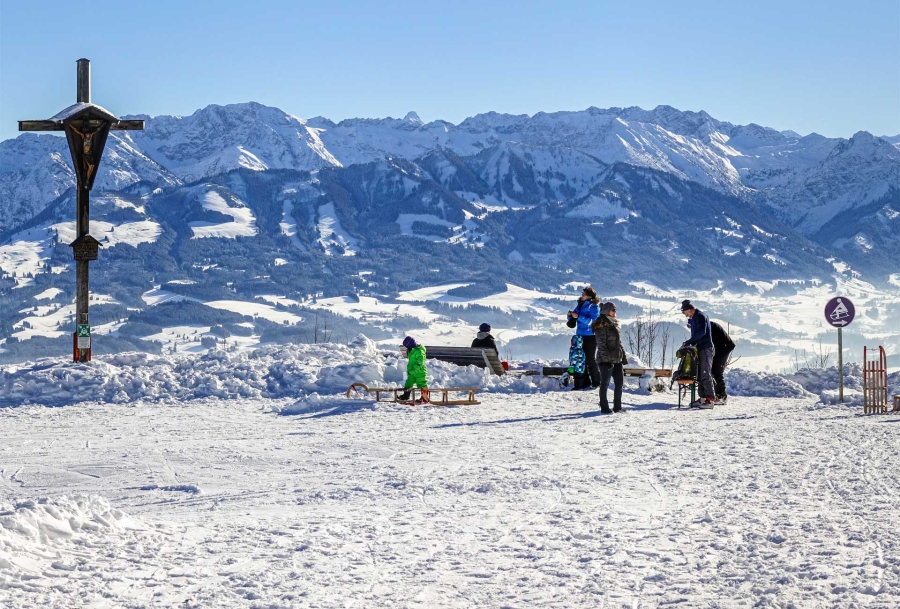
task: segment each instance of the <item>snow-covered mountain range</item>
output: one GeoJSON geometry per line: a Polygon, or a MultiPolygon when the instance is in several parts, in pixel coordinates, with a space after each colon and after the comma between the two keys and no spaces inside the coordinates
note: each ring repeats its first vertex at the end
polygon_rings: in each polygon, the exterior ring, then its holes
{"type": "MultiPolygon", "coordinates": [[[[252,311],[255,336],[285,337],[283,324],[299,324],[300,316],[273,307],[309,306],[318,298],[357,298],[365,294],[394,296],[406,290],[445,285],[451,301],[435,301],[427,319],[456,298],[493,298],[513,284],[552,293],[573,281],[595,281],[610,292],[648,283],[663,288],[717,290],[718,295],[813,289],[835,281],[835,272],[894,291],[900,281],[900,140],[861,132],[846,140],[718,121],[704,112],[683,112],[667,106],[516,115],[480,114],[455,125],[442,121],[423,123],[413,111],[401,119],[304,120],[256,103],[206,107],[187,117],[145,117],[145,131],[111,133],[92,196],[91,231],[104,245],[100,262],[92,266],[92,284],[98,292],[91,320],[108,320],[110,333],[122,340],[169,337],[165,328],[179,319],[205,329],[227,323],[237,333],[242,317],[252,311]],[[178,301],[183,310],[162,318],[141,309],[178,301]],[[277,299],[262,306],[259,297],[277,299]]],[[[0,340],[63,337],[72,295],[71,256],[74,175],[63,137],[27,134],[0,143],[0,340]]],[[[533,331],[552,317],[545,307],[528,305],[541,319],[520,322],[533,331]]],[[[376,318],[381,333],[391,334],[400,315],[376,318]]]]}
{"type": "MultiPolygon", "coordinates": [[[[882,139],[862,131],[848,140],[778,131],[754,124],[736,125],[715,119],[705,112],[684,112],[664,105],[649,111],[634,107],[519,115],[488,113],[474,116],[457,125],[442,121],[423,123],[413,111],[402,119],[351,119],[336,123],[321,117],[304,120],[260,104],[212,105],[186,117],[145,116],[146,131],[113,133],[103,163],[97,189],[116,190],[141,182],[152,187],[169,187],[211,178],[241,167],[254,170],[287,169],[307,171],[394,159],[412,160],[439,150],[463,157],[478,157],[496,203],[509,206],[528,205],[584,195],[609,164],[621,163],[658,170],[756,204],[820,244],[863,265],[876,249],[896,251],[900,228],[896,216],[900,186],[900,136],[882,139]],[[523,192],[508,152],[514,149],[530,171],[546,177],[537,198],[523,192]]],[[[0,143],[0,231],[23,225],[75,182],[62,137],[24,135],[0,143]]]]}

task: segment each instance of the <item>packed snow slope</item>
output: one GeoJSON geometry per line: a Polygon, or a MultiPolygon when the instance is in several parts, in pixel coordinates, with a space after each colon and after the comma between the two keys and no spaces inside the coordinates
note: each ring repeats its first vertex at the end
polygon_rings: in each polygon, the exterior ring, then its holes
{"type": "Polygon", "coordinates": [[[896,607],[900,601],[900,478],[891,463],[896,457],[896,416],[861,416],[856,408],[817,405],[816,398],[735,398],[712,411],[673,410],[674,396],[625,393],[626,414],[598,417],[595,393],[482,394],[482,405],[453,408],[413,408],[329,395],[296,403],[295,398],[85,404],[58,409],[35,405],[0,410],[0,604],[11,609],[94,607],[288,608],[299,607],[489,607],[632,608],[669,606],[896,607]]]}

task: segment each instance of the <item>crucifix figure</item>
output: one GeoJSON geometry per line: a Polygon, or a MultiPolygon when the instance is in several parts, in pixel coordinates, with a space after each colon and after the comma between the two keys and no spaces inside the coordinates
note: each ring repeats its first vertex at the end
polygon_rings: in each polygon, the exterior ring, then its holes
{"type": "Polygon", "coordinates": [[[89,317],[89,262],[98,259],[99,243],[89,232],[89,194],[94,182],[106,142],[110,130],[142,130],[145,123],[141,120],[120,120],[104,108],[90,102],[90,61],[80,58],[77,62],[77,103],[67,108],[48,120],[19,121],[19,131],[64,131],[72,158],[76,177],[76,239],[71,244],[76,265],[76,330],[73,336],[73,356],[75,362],[88,362],[91,356],[91,337],[89,317]]]}

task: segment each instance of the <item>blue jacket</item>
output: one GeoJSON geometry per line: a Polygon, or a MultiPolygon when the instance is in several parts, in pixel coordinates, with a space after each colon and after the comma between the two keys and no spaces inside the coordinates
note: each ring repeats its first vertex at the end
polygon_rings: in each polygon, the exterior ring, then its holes
{"type": "Polygon", "coordinates": [[[695,309],[695,313],[689,321],[691,328],[691,338],[684,343],[695,346],[700,350],[713,347],[711,327],[708,317],[698,309],[695,309]]]}
{"type": "Polygon", "coordinates": [[[576,336],[593,336],[594,334],[591,325],[600,315],[600,310],[598,304],[588,301],[580,301],[573,311],[578,314],[576,332],[576,336]]]}

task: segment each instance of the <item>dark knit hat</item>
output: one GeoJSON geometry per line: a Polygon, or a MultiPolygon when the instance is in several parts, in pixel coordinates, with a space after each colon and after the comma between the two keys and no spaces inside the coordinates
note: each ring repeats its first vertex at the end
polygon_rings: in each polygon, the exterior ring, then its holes
{"type": "Polygon", "coordinates": [[[402,345],[408,350],[414,349],[418,346],[415,340],[410,336],[406,336],[403,341],[402,345]]]}
{"type": "Polygon", "coordinates": [[[488,334],[491,330],[491,326],[490,325],[486,323],[482,323],[479,327],[479,331],[482,332],[488,332],[488,334]]]}
{"type": "Polygon", "coordinates": [[[617,311],[616,305],[612,301],[604,303],[601,307],[600,312],[607,315],[611,312],[617,311]]]}
{"type": "Polygon", "coordinates": [[[682,301],[681,307],[681,311],[683,312],[688,310],[695,309],[694,305],[687,299],[686,299],[682,301]]]}

